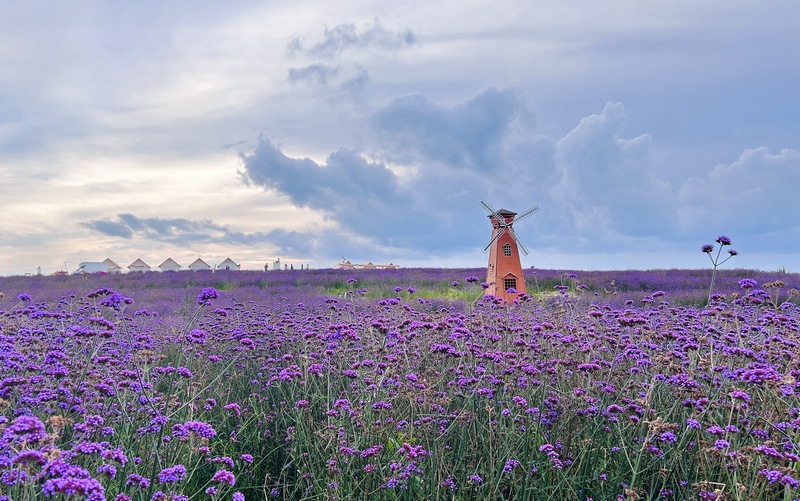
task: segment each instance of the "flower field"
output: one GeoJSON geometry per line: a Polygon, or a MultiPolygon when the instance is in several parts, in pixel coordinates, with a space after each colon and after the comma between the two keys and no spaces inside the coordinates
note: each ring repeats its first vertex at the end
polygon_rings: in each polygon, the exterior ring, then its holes
{"type": "Polygon", "coordinates": [[[711,269],[596,272],[529,271],[527,295],[510,305],[483,294],[477,278],[484,270],[401,270],[154,273],[121,275],[0,278],[0,501],[39,499],[141,500],[380,499],[747,500],[800,498],[800,303],[797,274],[717,269],[710,301],[711,269]]]}

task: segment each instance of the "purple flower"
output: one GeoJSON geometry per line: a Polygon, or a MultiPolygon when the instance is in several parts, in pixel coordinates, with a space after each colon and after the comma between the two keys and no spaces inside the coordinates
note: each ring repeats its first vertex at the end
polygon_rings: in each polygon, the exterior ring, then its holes
{"type": "Polygon", "coordinates": [[[727,440],[721,439],[715,441],[714,447],[718,449],[726,449],[731,446],[730,445],[730,444],[727,440]]]}
{"type": "Polygon", "coordinates": [[[199,305],[210,305],[212,299],[219,298],[219,292],[215,288],[211,287],[207,287],[202,289],[198,295],[196,300],[199,305]]]}
{"type": "Polygon", "coordinates": [[[740,280],[738,283],[741,288],[745,289],[749,289],[754,288],[758,286],[758,282],[756,280],[748,278],[747,278],[740,280]]]}
{"type": "Polygon", "coordinates": [[[669,431],[665,431],[659,436],[659,440],[662,441],[670,443],[674,443],[677,441],[677,437],[673,432],[669,431]]]}
{"type": "Polygon", "coordinates": [[[220,483],[226,483],[232,486],[235,484],[235,477],[233,473],[224,469],[220,469],[222,470],[217,471],[212,478],[212,481],[220,483]]]}
{"type": "Polygon", "coordinates": [[[198,421],[188,421],[182,426],[188,431],[193,432],[197,435],[202,438],[211,438],[216,436],[216,432],[212,426],[204,422],[198,421]]]}
{"type": "Polygon", "coordinates": [[[148,488],[150,484],[150,479],[144,477],[138,474],[133,473],[129,475],[126,481],[126,485],[132,486],[136,486],[142,489],[148,488]]]}
{"type": "Polygon", "coordinates": [[[5,429],[0,440],[4,445],[14,443],[19,443],[23,441],[30,443],[34,443],[47,437],[44,424],[38,418],[30,416],[23,415],[16,418],[9,427],[5,429]]]}
{"type": "Polygon", "coordinates": [[[453,287],[457,287],[459,286],[459,282],[455,280],[451,282],[451,286],[453,287]]]}
{"type": "Polygon", "coordinates": [[[34,449],[30,449],[28,450],[24,450],[14,456],[12,460],[12,464],[24,464],[29,463],[34,464],[43,465],[47,463],[47,459],[41,451],[34,449]]]}
{"type": "Polygon", "coordinates": [[[105,491],[102,485],[99,481],[87,475],[85,478],[81,477],[68,477],[52,478],[46,481],[42,487],[42,491],[47,498],[58,494],[72,495],[77,494],[87,496],[87,500],[105,500],[105,491]]]}
{"type": "Polygon", "coordinates": [[[245,495],[238,491],[232,494],[232,501],[245,501],[245,495]]]}
{"type": "Polygon", "coordinates": [[[205,345],[207,341],[207,334],[205,331],[198,329],[194,329],[186,335],[186,340],[190,343],[200,344],[201,345],[205,345]]]}
{"type": "Polygon", "coordinates": [[[509,473],[516,469],[519,465],[520,464],[518,460],[512,458],[512,459],[507,460],[507,461],[503,469],[504,474],[505,473],[509,473]]]}
{"type": "Polygon", "coordinates": [[[710,244],[706,244],[701,247],[702,252],[710,254],[714,250],[714,246],[710,244]]]}
{"type": "Polygon", "coordinates": [[[20,293],[17,297],[18,300],[22,302],[28,302],[32,301],[32,297],[30,294],[24,293],[20,293]]]}
{"type": "Polygon", "coordinates": [[[770,484],[773,484],[781,480],[783,476],[781,472],[777,470],[769,470],[763,469],[759,471],[759,474],[763,476],[767,479],[770,484]]]}
{"type": "Polygon", "coordinates": [[[730,397],[733,399],[738,399],[744,401],[745,403],[749,403],[751,399],[750,395],[743,391],[739,390],[735,390],[730,393],[730,397]]]}
{"type": "Polygon", "coordinates": [[[735,249],[731,249],[727,251],[730,256],[734,256],[738,255],[738,251],[734,250],[735,249]]]}
{"type": "Polygon", "coordinates": [[[731,239],[726,236],[721,236],[717,237],[716,242],[723,246],[730,245],[731,245],[731,239]]]}
{"type": "Polygon", "coordinates": [[[133,299],[124,296],[114,291],[113,293],[103,298],[99,303],[102,307],[103,306],[115,309],[120,309],[125,305],[133,303],[133,299]]]}
{"type": "Polygon", "coordinates": [[[182,480],[186,477],[187,471],[184,465],[179,464],[170,468],[166,468],[161,471],[158,475],[159,483],[172,483],[177,482],[182,480]]]}

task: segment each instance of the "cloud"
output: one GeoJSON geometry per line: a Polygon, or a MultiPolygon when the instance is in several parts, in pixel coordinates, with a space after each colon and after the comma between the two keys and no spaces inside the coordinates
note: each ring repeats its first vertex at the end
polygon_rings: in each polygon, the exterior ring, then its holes
{"type": "Polygon", "coordinates": [[[337,103],[343,98],[356,102],[360,101],[370,81],[369,73],[363,68],[357,67],[352,71],[346,72],[340,72],[340,66],[333,67],[320,63],[314,63],[304,67],[289,69],[288,79],[293,85],[306,84],[317,90],[320,90],[330,103],[337,103]]]}
{"type": "Polygon", "coordinates": [[[645,133],[630,139],[622,138],[627,118],[623,103],[607,103],[601,113],[584,117],[578,125],[556,142],[556,163],[560,179],[552,192],[562,200],[560,206],[562,222],[572,221],[572,227],[598,246],[598,240],[618,239],[618,235],[647,236],[655,235],[674,225],[675,205],[670,185],[659,178],[649,165],[649,149],[653,139],[645,133]]]}
{"type": "Polygon", "coordinates": [[[266,232],[258,232],[246,233],[234,231],[225,226],[206,220],[192,220],[181,218],[143,218],[128,213],[117,215],[115,219],[106,219],[92,220],[81,223],[82,226],[108,236],[129,239],[133,238],[167,243],[183,247],[190,247],[200,244],[219,244],[249,246],[269,244],[282,253],[298,256],[310,256],[314,250],[316,237],[307,233],[277,229],[266,232]]]}
{"type": "Polygon", "coordinates": [[[132,238],[133,232],[131,228],[124,223],[107,220],[94,220],[80,224],[84,225],[83,226],[109,236],[118,237],[128,239],[132,238]]]}
{"type": "Polygon", "coordinates": [[[514,90],[500,90],[489,88],[471,99],[452,107],[436,104],[420,93],[396,98],[373,116],[372,121],[379,145],[389,159],[403,163],[416,163],[432,160],[488,173],[501,170],[505,167],[500,154],[501,141],[508,135],[512,123],[521,116],[531,114],[514,90]]]}
{"type": "Polygon", "coordinates": [[[376,48],[392,51],[410,47],[418,43],[417,37],[414,32],[408,29],[400,31],[389,31],[382,27],[379,21],[375,19],[371,27],[359,31],[353,23],[344,23],[331,28],[325,28],[322,39],[307,48],[299,37],[292,38],[287,45],[287,54],[293,56],[301,54],[315,58],[332,58],[351,48],[376,48]]]}
{"type": "Polygon", "coordinates": [[[800,151],[793,149],[782,149],[776,154],[771,153],[766,146],[743,151],[737,160],[729,164],[719,164],[710,171],[707,176],[690,178],[681,188],[679,194],[681,204],[680,219],[682,227],[693,230],[711,227],[730,233],[748,233],[756,236],[782,231],[787,239],[793,233],[792,242],[799,243],[797,236],[800,225],[794,216],[800,211],[800,201],[795,192],[800,183],[800,151]]]}
{"type": "Polygon", "coordinates": [[[623,137],[627,116],[622,103],[608,103],[599,114],[588,116],[564,136],[556,139],[537,133],[534,108],[518,91],[489,88],[466,100],[448,107],[420,94],[397,97],[367,119],[375,132],[360,152],[341,148],[320,165],[307,158],[290,158],[264,137],[253,153],[242,155],[242,178],[252,184],[285,194],[297,206],[317,210],[346,233],[368,239],[372,245],[415,252],[463,252],[466,247],[482,248],[489,231],[479,201],[484,198],[491,204],[520,212],[537,203],[544,210],[529,220],[518,234],[529,245],[570,245],[587,250],[611,249],[637,239],[655,238],[658,231],[675,225],[677,210],[671,186],[659,178],[649,165],[650,136],[623,137]],[[535,240],[524,237],[535,230],[535,240]]]}
{"type": "Polygon", "coordinates": [[[320,211],[346,229],[360,235],[370,236],[387,245],[410,245],[419,237],[414,224],[407,224],[409,220],[422,219],[425,215],[415,211],[408,204],[413,201],[413,195],[399,183],[397,176],[383,163],[369,161],[353,151],[343,148],[329,155],[324,165],[320,165],[308,158],[298,159],[287,156],[267,139],[262,138],[254,153],[241,156],[243,169],[240,173],[245,181],[267,189],[275,190],[288,196],[295,205],[320,211]]]}
{"type": "Polygon", "coordinates": [[[315,63],[302,68],[290,68],[289,73],[289,81],[294,84],[301,82],[309,82],[323,85],[327,85],[329,79],[336,76],[339,67],[332,67],[319,63],[315,63]]]}

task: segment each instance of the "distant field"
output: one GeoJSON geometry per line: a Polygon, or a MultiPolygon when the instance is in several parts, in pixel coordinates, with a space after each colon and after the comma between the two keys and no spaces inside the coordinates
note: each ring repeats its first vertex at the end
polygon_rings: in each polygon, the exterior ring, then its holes
{"type": "Polygon", "coordinates": [[[800,482],[800,316],[798,275],[747,270],[719,270],[709,304],[710,270],[600,271],[527,270],[528,297],[511,304],[482,295],[483,269],[402,269],[365,271],[312,270],[149,273],[145,274],[0,278],[0,499],[226,500],[295,499],[626,499],[796,499],[800,482]]]}
{"type": "MultiPolygon", "coordinates": [[[[114,275],[88,275],[85,281],[78,275],[32,277],[28,276],[0,277],[0,292],[5,292],[7,302],[21,292],[27,292],[43,300],[53,300],[67,294],[77,294],[103,285],[126,292],[166,290],[168,296],[183,291],[190,295],[193,287],[212,286],[220,290],[237,290],[241,294],[270,295],[291,294],[317,294],[337,296],[352,290],[367,289],[361,295],[372,299],[396,296],[394,288],[415,288],[417,296],[442,300],[458,300],[480,296],[478,284],[468,285],[464,279],[470,275],[485,280],[485,268],[464,269],[409,268],[393,270],[360,270],[348,271],[331,269],[278,271],[157,272],[114,275]],[[459,287],[452,287],[452,281],[459,281],[459,287]],[[355,278],[356,284],[347,282],[355,278]]],[[[628,270],[620,271],[545,270],[525,269],[528,292],[533,295],[554,293],[557,286],[567,285],[573,288],[583,284],[581,296],[600,303],[620,304],[629,299],[637,301],[655,291],[669,292],[668,300],[684,304],[701,304],[707,299],[711,269],[628,270]]],[[[725,293],[740,292],[739,279],[750,278],[764,284],[780,281],[784,283],[783,292],[800,288],[800,274],[740,269],[722,269],[717,272],[714,292],[725,293]]]]}

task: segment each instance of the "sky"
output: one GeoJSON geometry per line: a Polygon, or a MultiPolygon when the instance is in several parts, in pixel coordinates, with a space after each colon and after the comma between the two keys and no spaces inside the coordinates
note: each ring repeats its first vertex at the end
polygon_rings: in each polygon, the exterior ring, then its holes
{"type": "Polygon", "coordinates": [[[113,260],[124,268],[139,257],[154,268],[170,257],[185,267],[199,257],[213,265],[229,257],[246,269],[259,269],[279,258],[284,264],[332,267],[343,260],[415,267],[485,267],[492,226],[480,202],[520,213],[536,204],[542,210],[515,225],[516,234],[531,252],[521,260],[524,267],[575,270],[693,268],[712,266],[700,247],[725,234],[739,254],[722,266],[800,272],[800,32],[800,3],[794,0],[559,1],[475,0],[209,1],[27,1],[0,2],[0,257],[0,275],[76,270],[79,262],[113,260]]]}

